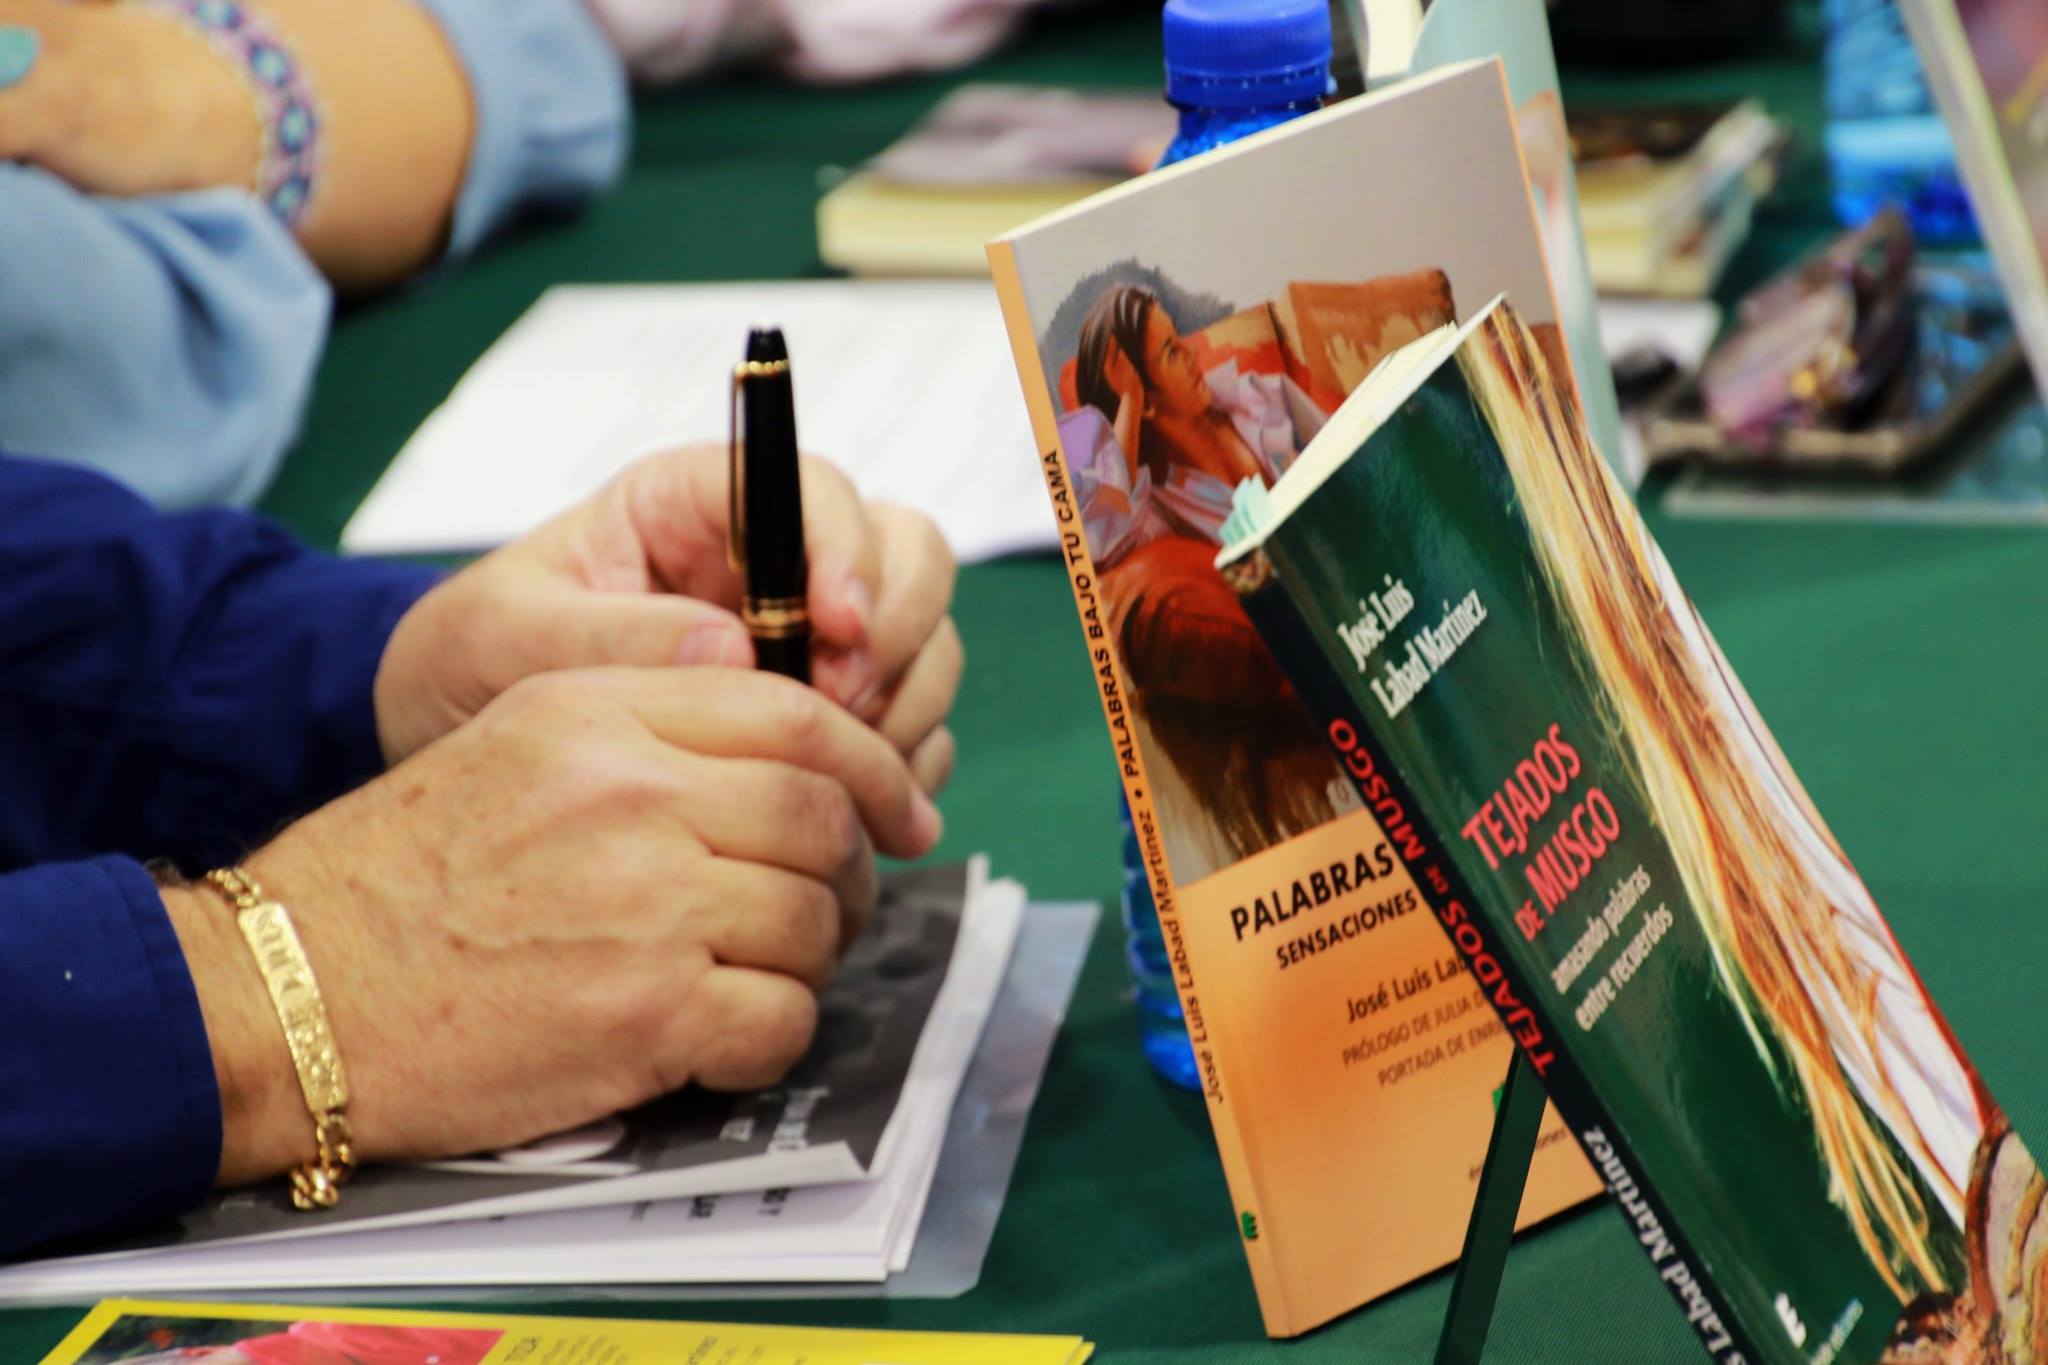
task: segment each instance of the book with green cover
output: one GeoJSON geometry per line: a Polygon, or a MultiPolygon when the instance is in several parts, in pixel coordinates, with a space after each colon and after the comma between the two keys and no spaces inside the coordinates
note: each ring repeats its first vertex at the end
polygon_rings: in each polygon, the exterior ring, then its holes
{"type": "Polygon", "coordinates": [[[1504,299],[1464,324],[1425,337],[1381,363],[1274,486],[1242,489],[1218,561],[1511,1035],[1516,1039],[1708,1353],[1722,1363],[2048,1362],[2048,1190],[1591,442],[1576,402],[1504,299]]]}

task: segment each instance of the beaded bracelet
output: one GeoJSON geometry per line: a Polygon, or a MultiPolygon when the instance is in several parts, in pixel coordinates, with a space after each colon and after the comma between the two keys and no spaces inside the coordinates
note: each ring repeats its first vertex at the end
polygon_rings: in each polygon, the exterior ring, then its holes
{"type": "Polygon", "coordinates": [[[264,140],[255,180],[255,190],[266,207],[288,228],[298,223],[311,197],[318,165],[320,118],[305,72],[291,50],[266,21],[235,0],[135,0],[193,26],[219,51],[247,69],[264,140]]]}

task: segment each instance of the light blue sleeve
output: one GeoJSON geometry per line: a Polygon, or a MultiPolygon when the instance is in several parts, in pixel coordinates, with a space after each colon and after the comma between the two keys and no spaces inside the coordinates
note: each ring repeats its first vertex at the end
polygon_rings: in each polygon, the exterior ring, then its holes
{"type": "MultiPolygon", "coordinates": [[[[164,508],[253,503],[263,492],[295,437],[327,331],[332,293],[288,232],[246,192],[226,189],[137,199],[92,197],[35,168],[0,161],[0,447],[101,469],[164,508]]],[[[624,164],[629,134],[628,100],[622,66],[579,0],[424,0],[457,52],[471,86],[477,124],[447,253],[459,258],[528,209],[569,207],[615,181],[624,164]]]]}
{"type": "Polygon", "coordinates": [[[161,506],[179,508],[212,503],[248,504],[261,494],[295,434],[328,325],[331,292],[289,235],[248,193],[225,189],[130,200],[86,196],[38,169],[0,162],[0,447],[89,466],[111,474],[161,506]]]}
{"type": "Polygon", "coordinates": [[[471,89],[476,122],[464,183],[451,228],[448,254],[459,258],[526,210],[569,207],[588,199],[617,179],[624,165],[631,129],[624,67],[581,0],[421,0],[438,21],[464,67],[471,89]]]}

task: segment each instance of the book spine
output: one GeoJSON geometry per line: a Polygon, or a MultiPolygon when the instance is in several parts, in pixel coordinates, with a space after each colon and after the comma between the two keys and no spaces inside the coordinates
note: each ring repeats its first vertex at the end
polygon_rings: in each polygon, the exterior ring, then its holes
{"type": "Polygon", "coordinates": [[[1262,549],[1230,565],[1224,573],[1258,631],[1322,730],[1361,797],[1377,818],[1424,900],[1460,954],[1508,1031],[1536,1071],[1552,1102],[1607,1188],[1665,1286],[1718,1365],[1757,1365],[1769,1359],[1751,1343],[1663,1203],[1636,1173],[1641,1169],[1627,1141],[1565,1048],[1552,1043],[1562,1036],[1548,1010],[1496,936],[1494,924],[1445,850],[1449,846],[1388,759],[1381,738],[1331,666],[1308,623],[1298,611],[1279,570],[1262,549]]]}
{"type": "Polygon", "coordinates": [[[1207,1020],[1206,1035],[1194,1044],[1213,1131],[1266,1330],[1275,1338],[1305,1331],[1288,1304],[1272,1238],[1249,1233],[1263,1218],[1251,1136],[1240,1122],[1241,1089],[1233,1084],[1229,1042],[1232,1032],[1216,1000],[1200,1001],[1199,968],[1185,934],[1149,780],[1130,725],[1128,677],[1106,627],[1108,610],[1100,595],[1100,579],[1084,534],[1070,470],[1059,443],[1055,408],[1045,380],[1011,244],[999,240],[988,245],[988,256],[1059,531],[1061,557],[1070,582],[1118,765],[1185,1018],[1207,1020]]]}

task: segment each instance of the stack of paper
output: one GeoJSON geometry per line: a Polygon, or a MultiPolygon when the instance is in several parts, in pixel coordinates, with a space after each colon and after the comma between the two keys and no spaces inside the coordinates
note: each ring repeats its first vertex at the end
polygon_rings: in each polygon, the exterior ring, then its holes
{"type": "Polygon", "coordinates": [[[1001,981],[1022,919],[1024,895],[1014,882],[989,882],[979,861],[891,875],[877,917],[821,1000],[819,1037],[808,1055],[776,1090],[736,1098],[689,1091],[560,1139],[483,1160],[365,1170],[337,1209],[314,1217],[293,1212],[275,1188],[230,1194],[145,1243],[0,1268],[0,1300],[77,1297],[109,1292],[179,1292],[376,1285],[876,1281],[905,1268],[930,1191],[949,1115],[1001,981]]]}
{"type": "Polygon", "coordinates": [[[1055,532],[997,303],[986,282],[818,282],[679,286],[558,287],[550,290],[472,369],[405,447],[342,534],[342,548],[358,555],[475,551],[508,541],[597,490],[638,456],[689,442],[726,442],[729,433],[732,371],[750,326],[768,322],[782,327],[790,347],[800,444],[840,465],[866,497],[904,503],[933,517],[963,562],[1054,545],[1055,532]]]}

